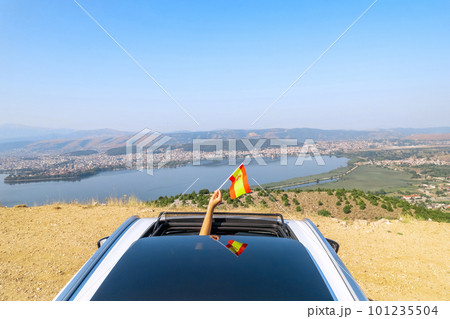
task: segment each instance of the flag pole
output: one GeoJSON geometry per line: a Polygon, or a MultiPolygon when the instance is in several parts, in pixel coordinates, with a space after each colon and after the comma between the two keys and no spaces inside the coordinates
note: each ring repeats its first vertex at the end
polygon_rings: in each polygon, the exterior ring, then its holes
{"type": "Polygon", "coordinates": [[[244,161],[233,171],[230,175],[221,185],[218,189],[219,191],[222,188],[229,179],[236,171],[240,166],[244,164],[245,160],[247,157],[248,156],[244,157],[244,161]]]}

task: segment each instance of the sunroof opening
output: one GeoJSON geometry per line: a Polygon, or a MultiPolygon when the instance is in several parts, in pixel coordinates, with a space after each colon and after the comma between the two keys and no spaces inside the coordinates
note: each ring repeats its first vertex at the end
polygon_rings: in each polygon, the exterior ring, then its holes
{"type": "MultiPolygon", "coordinates": [[[[229,215],[214,215],[212,225],[211,234],[217,235],[254,236],[287,238],[296,239],[292,232],[282,219],[276,218],[254,218],[246,216],[236,215],[231,214],[229,215]]],[[[198,216],[172,217],[160,218],[143,237],[171,236],[172,235],[198,235],[203,221],[203,215],[198,216]]]]}

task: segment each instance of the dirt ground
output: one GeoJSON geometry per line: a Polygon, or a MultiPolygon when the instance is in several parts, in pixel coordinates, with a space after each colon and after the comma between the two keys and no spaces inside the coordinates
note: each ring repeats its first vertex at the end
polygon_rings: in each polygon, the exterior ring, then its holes
{"type": "MultiPolygon", "coordinates": [[[[56,295],[97,249],[96,242],[99,238],[109,235],[124,221],[133,214],[143,217],[155,216],[160,212],[141,205],[104,205],[57,204],[46,206],[27,208],[0,208],[0,300],[52,300],[56,295]]],[[[376,300],[450,300],[450,244],[450,224],[413,220],[345,221],[308,214],[308,218],[313,220],[325,236],[339,242],[341,246],[339,255],[369,298],[376,300]]],[[[306,215],[296,214],[295,218],[302,218],[306,215]]]]}

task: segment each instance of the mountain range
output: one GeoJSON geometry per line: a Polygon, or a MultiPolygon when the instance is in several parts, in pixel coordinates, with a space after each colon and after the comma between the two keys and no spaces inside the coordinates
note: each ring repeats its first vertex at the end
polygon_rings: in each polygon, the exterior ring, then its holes
{"type": "Polygon", "coordinates": [[[78,139],[83,138],[121,136],[133,134],[131,132],[127,132],[110,129],[84,130],[64,129],[56,129],[37,127],[14,124],[5,124],[0,126],[0,143],[23,141],[38,141],[60,139],[78,139]]]}
{"type": "MultiPolygon", "coordinates": [[[[51,152],[64,153],[86,150],[106,151],[112,149],[124,148],[126,141],[136,133],[109,129],[85,130],[53,129],[12,124],[0,125],[0,152],[11,151],[51,152]]],[[[247,138],[251,139],[266,138],[288,138],[300,140],[311,139],[318,141],[384,139],[396,139],[405,138],[412,135],[439,134],[450,134],[450,127],[438,127],[436,128],[404,128],[369,130],[328,130],[308,128],[299,128],[287,129],[279,128],[248,130],[218,130],[191,132],[186,131],[163,134],[172,138],[168,143],[174,145],[191,143],[193,139],[238,139],[247,138]]]]}

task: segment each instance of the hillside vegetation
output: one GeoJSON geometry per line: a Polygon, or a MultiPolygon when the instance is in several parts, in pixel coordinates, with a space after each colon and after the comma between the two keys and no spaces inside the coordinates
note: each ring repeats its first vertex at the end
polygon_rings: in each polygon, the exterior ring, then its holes
{"type": "MultiPolygon", "coordinates": [[[[232,201],[227,190],[222,190],[224,204],[219,206],[218,210],[226,210],[242,208],[265,209],[272,211],[280,211],[287,215],[299,212],[309,215],[316,215],[318,211],[322,210],[322,216],[326,216],[349,220],[361,219],[370,220],[377,220],[382,218],[395,219],[403,217],[424,220],[431,220],[450,223],[450,213],[436,209],[430,209],[410,203],[397,197],[357,190],[336,189],[320,189],[315,190],[291,189],[286,191],[282,190],[257,190],[232,201]]],[[[186,209],[206,209],[209,199],[209,190],[205,189],[189,194],[160,197],[158,200],[147,202],[148,205],[159,207],[171,206],[186,209]]]]}

